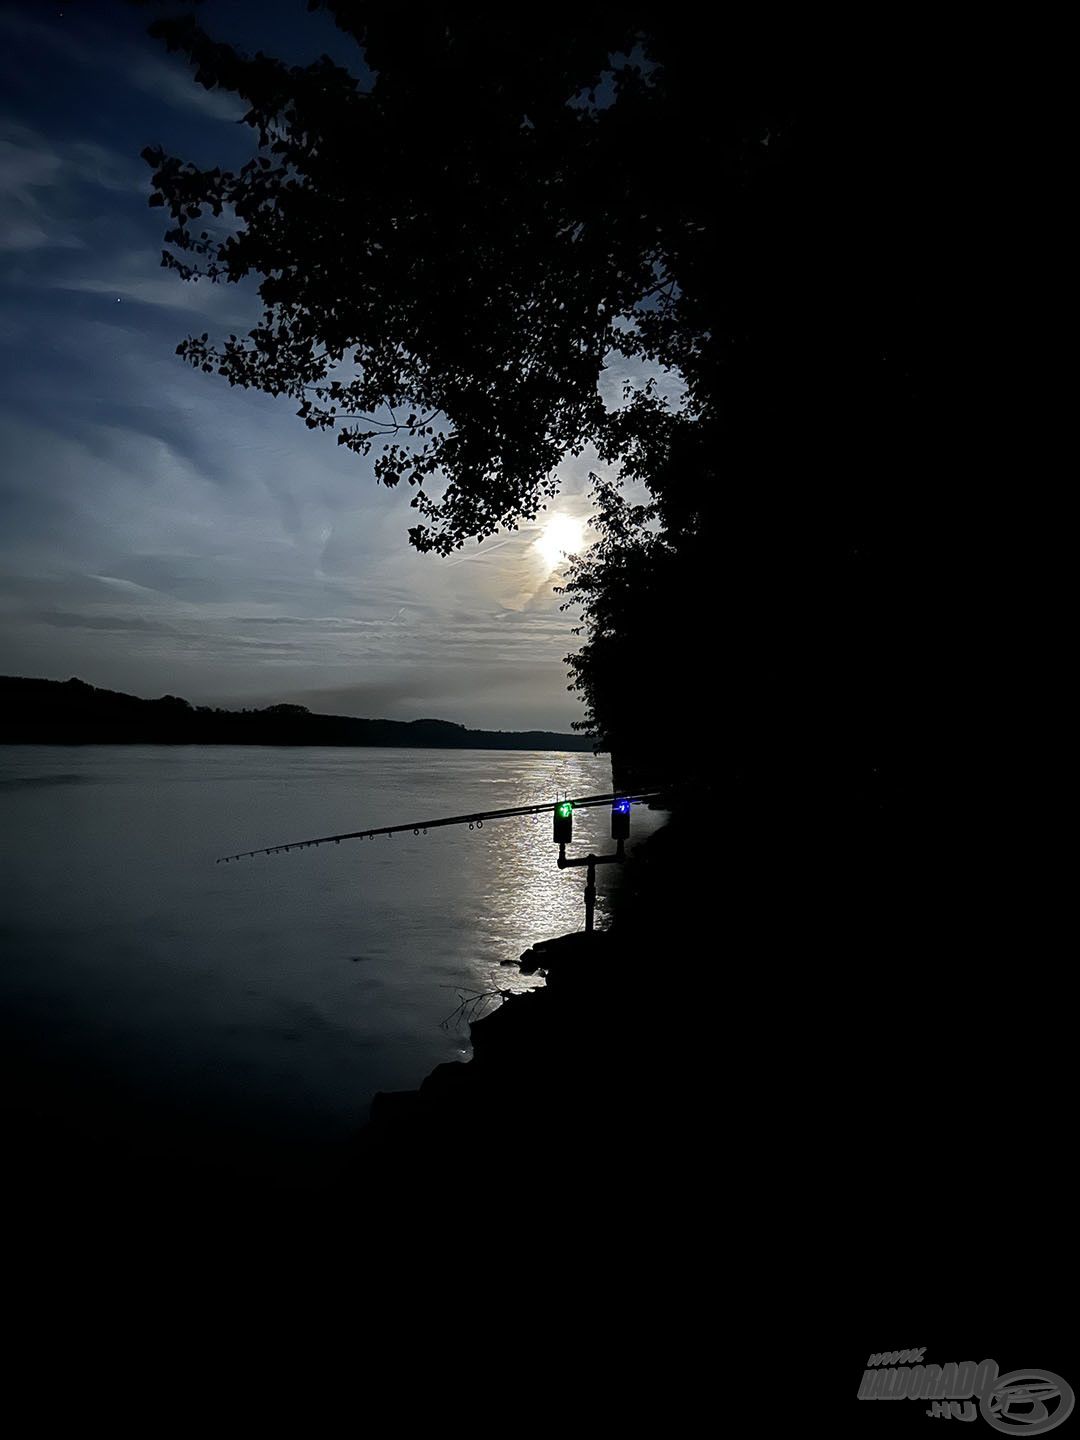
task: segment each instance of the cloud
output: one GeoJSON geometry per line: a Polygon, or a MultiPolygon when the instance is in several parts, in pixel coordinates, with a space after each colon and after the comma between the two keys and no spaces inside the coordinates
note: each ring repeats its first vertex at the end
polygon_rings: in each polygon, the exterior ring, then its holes
{"type": "Polygon", "coordinates": [[[97,64],[97,51],[79,40],[70,27],[33,20],[22,10],[14,10],[5,6],[0,8],[0,33],[6,34],[9,39],[26,42],[28,46],[36,50],[47,49],[76,64],[97,64]]]}
{"type": "Polygon", "coordinates": [[[376,673],[362,680],[315,688],[299,688],[248,698],[247,703],[271,703],[278,698],[305,705],[314,712],[371,718],[404,719],[431,717],[446,719],[474,728],[549,729],[568,734],[572,722],[580,717],[580,706],[565,694],[565,668],[559,660],[535,662],[486,663],[465,671],[452,665],[413,670],[391,677],[376,673]]]}
{"type": "Polygon", "coordinates": [[[192,71],[182,63],[146,54],[138,54],[124,71],[124,78],[133,86],[176,108],[186,109],[216,120],[239,120],[249,108],[235,93],[218,89],[208,90],[195,82],[192,71]]]}
{"type": "Polygon", "coordinates": [[[627,357],[613,351],[607,355],[598,386],[599,392],[607,410],[616,411],[625,407],[629,402],[627,386],[632,394],[643,389],[649,380],[653,380],[657,396],[667,401],[673,412],[679,413],[687,402],[687,391],[684,379],[677,369],[664,367],[652,361],[645,361],[637,357],[627,357]]]}
{"type": "Polygon", "coordinates": [[[148,185],[133,163],[91,140],[54,142],[30,127],[0,119],[0,251],[24,251],[48,248],[81,249],[85,244],[68,198],[73,188],[82,185],[118,192],[148,191],[148,185]]]}
{"type": "Polygon", "coordinates": [[[253,307],[236,287],[205,281],[185,282],[177,275],[160,267],[146,251],[135,251],[110,258],[101,274],[67,276],[52,281],[52,288],[73,292],[107,295],[133,303],[195,314],[212,320],[220,326],[252,326],[256,317],[253,307]]]}
{"type": "Polygon", "coordinates": [[[24,13],[0,7],[0,33],[38,51],[47,50],[71,65],[99,70],[104,66],[115,79],[172,107],[216,119],[238,119],[248,108],[233,93],[219,90],[208,91],[194,81],[193,72],[182,60],[160,55],[150,50],[151,41],[141,34],[137,39],[117,36],[115,25],[110,29],[89,22],[81,15],[79,28],[31,19],[24,13]]]}
{"type": "MultiPolygon", "coordinates": [[[[497,597],[515,563],[528,563],[529,533],[520,533],[491,558],[495,567],[449,567],[408,550],[404,535],[408,499],[377,489],[337,447],[321,447],[284,411],[265,401],[247,408],[202,379],[176,366],[175,391],[162,388],[158,370],[137,350],[111,359],[95,378],[105,396],[120,389],[134,405],[142,383],[166,415],[185,418],[189,432],[215,452],[216,473],[208,471],[198,451],[124,423],[80,423],[77,434],[61,437],[48,424],[10,419],[0,440],[11,461],[2,497],[8,629],[37,637],[38,656],[68,654],[58,642],[62,632],[81,633],[67,616],[85,614],[99,641],[125,642],[108,658],[112,669],[126,656],[128,679],[110,673],[109,683],[138,691],[149,655],[157,684],[175,690],[220,700],[242,686],[268,699],[375,668],[382,684],[407,671],[418,676],[413,688],[472,706],[472,724],[509,724],[482,692],[456,694],[448,682],[430,679],[448,669],[502,664],[547,670],[550,711],[533,712],[531,722],[565,727],[574,712],[564,700],[561,657],[569,647],[568,622],[543,595],[533,609],[511,614],[497,597]],[[320,564],[328,523],[341,537],[341,572],[328,574],[320,564]],[[300,517],[300,527],[285,528],[278,499],[291,493],[300,517]],[[264,672],[276,666],[272,689],[264,672]]],[[[505,691],[505,706],[524,724],[523,704],[505,691]]]]}
{"type": "Polygon", "coordinates": [[[72,246],[79,243],[75,237],[47,228],[45,212],[37,192],[48,189],[59,183],[63,165],[60,155],[38,135],[25,127],[5,122],[0,124],[0,251],[32,250],[52,245],[72,246]]]}
{"type": "Polygon", "coordinates": [[[30,624],[40,624],[66,629],[84,629],[123,634],[133,632],[161,635],[177,635],[176,628],[163,622],[151,620],[141,616],[97,615],[56,610],[22,611],[20,618],[30,624]]]}
{"type": "Polygon", "coordinates": [[[24,196],[30,189],[50,186],[55,183],[62,166],[61,158],[54,148],[37,132],[27,127],[5,120],[0,125],[0,187],[6,196],[24,196]]]}
{"type": "MultiPolygon", "coordinates": [[[[407,547],[411,492],[377,487],[369,465],[297,421],[294,402],[236,389],[190,368],[174,355],[176,343],[188,329],[248,330],[259,304],[243,287],[186,284],[160,268],[160,217],[139,204],[149,181],[144,167],[109,148],[119,120],[129,124],[132,90],[126,93],[128,111],[65,136],[0,121],[0,181],[10,199],[0,218],[10,248],[2,338],[10,350],[0,390],[0,671],[83,679],[138,694],[179,693],[198,703],[268,703],[295,698],[315,708],[404,719],[431,714],[483,727],[568,729],[581,707],[567,692],[563,655],[576,643],[532,551],[539,523],[468,550],[448,564],[407,547]]],[[[73,36],[55,38],[68,57],[97,71],[75,80],[116,91],[111,60],[86,54],[73,36]]],[[[182,94],[151,65],[138,72],[146,84],[156,77],[175,108],[208,98],[185,78],[182,94]]],[[[563,466],[567,504],[586,509],[584,458],[563,466]]],[[[209,138],[211,127],[197,118],[174,123],[181,134],[209,138]]]]}
{"type": "Polygon", "coordinates": [[[0,214],[0,252],[28,251],[48,248],[81,249],[83,243],[74,235],[49,231],[29,214],[12,213],[10,208],[0,214]]]}
{"type": "Polygon", "coordinates": [[[92,141],[78,140],[58,147],[66,175],[103,190],[150,195],[150,178],[142,162],[126,155],[120,154],[92,141]]]}

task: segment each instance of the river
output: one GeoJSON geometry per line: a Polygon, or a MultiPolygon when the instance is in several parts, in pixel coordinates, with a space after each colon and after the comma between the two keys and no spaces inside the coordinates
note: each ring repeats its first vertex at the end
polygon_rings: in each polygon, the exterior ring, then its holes
{"type": "MultiPolygon", "coordinates": [[[[230,1165],[292,1184],[314,1180],[364,1122],[374,1092],[414,1087],[440,1062],[468,1058],[468,1030],[459,1006],[498,1004],[486,992],[536,984],[505,967],[535,941],[583,926],[583,871],[558,871],[549,814],[322,847],[224,865],[214,861],[227,853],[330,833],[607,792],[612,787],[608,758],[576,753],[376,749],[115,746],[57,747],[0,746],[0,1018],[6,1107],[24,1123],[65,1132],[117,1134],[129,1150],[227,1153],[230,1165]]],[[[577,812],[573,853],[610,849],[606,808],[577,812]]],[[[607,923],[616,866],[599,870],[597,924],[607,923]]],[[[630,849],[664,818],[635,806],[630,849]]]]}

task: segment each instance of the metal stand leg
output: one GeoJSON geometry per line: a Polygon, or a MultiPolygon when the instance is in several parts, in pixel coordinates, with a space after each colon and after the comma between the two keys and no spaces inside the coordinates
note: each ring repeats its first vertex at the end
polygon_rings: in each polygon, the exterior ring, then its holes
{"type": "Polygon", "coordinates": [[[625,858],[623,841],[619,839],[617,853],[598,856],[594,854],[576,859],[569,859],[566,855],[564,842],[560,842],[557,863],[560,869],[587,865],[587,879],[584,892],[585,906],[585,933],[593,934],[594,926],[596,891],[596,866],[600,864],[620,862],[625,858]]]}

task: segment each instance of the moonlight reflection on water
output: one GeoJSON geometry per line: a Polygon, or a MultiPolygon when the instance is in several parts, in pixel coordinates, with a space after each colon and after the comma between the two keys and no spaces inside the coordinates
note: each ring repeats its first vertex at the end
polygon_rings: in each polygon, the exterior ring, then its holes
{"type": "MultiPolygon", "coordinates": [[[[331,845],[216,866],[215,857],[295,838],[604,792],[612,785],[607,757],[547,752],[109,746],[0,748],[0,861],[8,880],[0,1002],[3,1040],[30,1077],[47,1075],[57,1109],[68,1114],[106,1088],[112,1104],[133,1103],[275,1147],[286,1140],[337,1139],[356,1130],[375,1091],[415,1087],[436,1064],[468,1055],[467,1026],[444,1024],[465,994],[537,984],[505,965],[538,940],[582,928],[584,871],[558,871],[549,814],[331,845]]],[[[602,806],[575,814],[575,855],[610,850],[608,811],[602,806]]],[[[615,866],[599,872],[597,924],[607,923],[615,866]]],[[[636,806],[630,849],[663,819],[636,806]]]]}

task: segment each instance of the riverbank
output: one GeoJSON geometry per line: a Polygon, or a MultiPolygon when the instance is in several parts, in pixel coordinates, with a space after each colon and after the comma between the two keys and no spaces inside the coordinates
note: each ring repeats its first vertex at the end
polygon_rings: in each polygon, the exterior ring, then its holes
{"type": "Polygon", "coordinates": [[[567,1186],[603,1204],[629,1189],[638,1196],[701,1184],[712,1158],[708,1150],[716,1016],[702,997],[714,984],[711,928],[705,888],[710,861],[704,852],[694,858],[685,823],[659,831],[630,857],[611,929],[566,934],[537,942],[517,962],[523,975],[536,978],[534,990],[508,995],[498,1009],[471,1023],[472,1058],[438,1066],[416,1090],[378,1094],[344,1181],[345,1189],[398,1207],[419,1193],[509,1197],[514,1213],[552,1200],[567,1186]]]}
{"type": "Polygon", "coordinates": [[[871,817],[850,813],[780,826],[767,807],[739,808],[737,797],[726,797],[723,827],[711,805],[682,810],[633,853],[608,931],[548,938],[523,954],[520,968],[543,982],[472,1025],[473,1057],[435,1070],[417,1090],[377,1096],[348,1181],[364,1194],[407,1206],[415,1194],[514,1195],[512,1206],[563,1205],[567,1195],[586,1196],[597,1210],[630,1204],[641,1213],[689,1214],[715,1192],[720,1161],[740,1175],[814,1166],[821,1151],[820,1115],[843,1116],[841,1142],[871,1120],[871,1097],[852,1085],[852,1073],[866,1075],[870,1088],[903,1064],[903,1036],[891,1026],[851,1026],[846,1018],[853,977],[872,965],[876,977],[905,962],[912,915],[898,914],[893,895],[903,880],[871,817]]]}
{"type": "Polygon", "coordinates": [[[38,746],[119,745],[319,747],[580,752],[593,753],[593,740],[583,735],[542,730],[514,731],[471,729],[457,723],[430,718],[405,721],[312,713],[302,705],[288,703],[238,710],[196,705],[172,694],[153,700],[95,687],[75,678],[62,682],[35,678],[0,676],[0,744],[38,746]]]}

